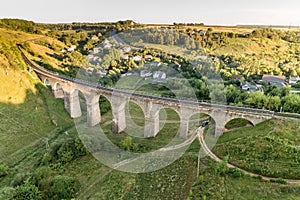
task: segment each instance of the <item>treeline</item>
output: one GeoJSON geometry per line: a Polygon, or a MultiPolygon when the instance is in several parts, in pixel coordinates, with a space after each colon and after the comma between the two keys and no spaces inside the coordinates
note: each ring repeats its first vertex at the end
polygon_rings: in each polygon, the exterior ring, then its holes
{"type": "Polygon", "coordinates": [[[263,86],[263,91],[257,91],[250,94],[246,92],[241,90],[237,84],[230,84],[225,87],[226,98],[229,105],[244,106],[249,106],[253,108],[265,109],[277,112],[281,112],[300,113],[300,96],[297,94],[291,94],[289,88],[285,87],[280,89],[270,84],[264,83],[263,86]]]}
{"type": "Polygon", "coordinates": [[[268,28],[264,28],[266,29],[258,29],[249,34],[249,37],[265,38],[274,39],[272,40],[280,39],[284,40],[288,42],[299,43],[300,41],[300,31],[285,31],[268,28]]]}
{"type": "Polygon", "coordinates": [[[31,21],[24,20],[20,19],[0,19],[0,27],[2,28],[6,28],[8,29],[21,31],[29,33],[37,34],[41,34],[42,27],[39,25],[31,21]]]}

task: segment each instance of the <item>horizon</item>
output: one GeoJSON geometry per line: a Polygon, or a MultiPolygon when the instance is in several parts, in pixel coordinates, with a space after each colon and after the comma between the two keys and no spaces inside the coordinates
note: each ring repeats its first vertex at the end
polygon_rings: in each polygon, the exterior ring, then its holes
{"type": "Polygon", "coordinates": [[[192,0],[186,1],[172,1],[166,0],[164,1],[154,0],[149,3],[142,4],[137,0],[131,0],[126,2],[120,1],[114,1],[90,0],[88,3],[77,0],[64,0],[66,1],[53,0],[50,2],[43,2],[36,0],[21,1],[15,0],[11,0],[3,3],[0,9],[0,18],[18,18],[36,22],[37,23],[50,23],[50,24],[79,22],[80,23],[93,23],[114,22],[122,20],[129,19],[142,24],[173,24],[173,22],[180,23],[203,23],[207,25],[236,26],[241,25],[282,26],[300,26],[300,2],[296,0],[288,0],[284,2],[277,0],[265,0],[262,2],[258,0],[248,1],[229,0],[225,2],[221,0],[216,0],[212,2],[192,0]]]}
{"type": "Polygon", "coordinates": [[[5,19],[9,19],[24,20],[33,22],[39,24],[65,24],[80,23],[85,24],[83,23],[90,24],[96,23],[94,24],[101,23],[116,23],[120,21],[132,20],[134,22],[139,24],[148,25],[167,25],[169,26],[174,24],[175,23],[188,25],[189,24],[198,24],[203,23],[204,25],[202,26],[218,26],[223,27],[221,26],[226,26],[230,27],[230,26],[234,27],[243,26],[248,27],[246,26],[252,27],[256,26],[263,27],[300,27],[300,25],[296,25],[278,24],[250,24],[208,24],[204,22],[178,22],[174,21],[173,23],[158,23],[153,22],[147,23],[139,22],[132,19],[122,19],[114,21],[80,21],[60,22],[43,22],[35,21],[30,19],[20,18],[9,18],[3,17],[5,18],[0,18],[0,20],[5,19]]]}

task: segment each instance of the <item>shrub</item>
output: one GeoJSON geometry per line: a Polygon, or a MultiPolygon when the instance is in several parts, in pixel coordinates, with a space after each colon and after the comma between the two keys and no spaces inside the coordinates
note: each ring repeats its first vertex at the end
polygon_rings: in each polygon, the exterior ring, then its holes
{"type": "Polygon", "coordinates": [[[229,168],[228,170],[228,174],[230,174],[233,178],[237,178],[242,177],[245,175],[244,172],[243,172],[240,170],[236,168],[229,168]]]}
{"type": "Polygon", "coordinates": [[[8,175],[9,171],[9,167],[5,164],[1,164],[0,167],[0,178],[5,176],[8,175]]]}
{"type": "Polygon", "coordinates": [[[17,187],[15,191],[14,198],[16,200],[38,200],[42,199],[42,195],[38,188],[27,180],[26,180],[24,184],[17,187]]]}
{"type": "Polygon", "coordinates": [[[35,172],[33,174],[33,180],[36,186],[37,186],[43,191],[47,188],[51,181],[51,177],[53,173],[49,167],[43,166],[35,170],[35,172]]]}
{"type": "Polygon", "coordinates": [[[138,145],[132,142],[132,138],[129,136],[128,135],[125,139],[120,142],[121,149],[122,147],[123,149],[128,151],[133,150],[138,150],[138,145]]]}
{"type": "Polygon", "coordinates": [[[7,200],[13,200],[14,195],[15,193],[15,189],[11,187],[5,187],[1,189],[0,192],[0,199],[7,200]]]}
{"type": "Polygon", "coordinates": [[[80,188],[80,184],[78,180],[75,178],[67,176],[56,176],[52,182],[51,185],[48,195],[49,198],[52,199],[68,199],[75,198],[80,188]]]}

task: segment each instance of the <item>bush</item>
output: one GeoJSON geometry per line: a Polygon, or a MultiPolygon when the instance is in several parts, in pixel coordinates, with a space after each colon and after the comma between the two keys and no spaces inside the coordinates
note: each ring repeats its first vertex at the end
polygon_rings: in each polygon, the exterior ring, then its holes
{"type": "Polygon", "coordinates": [[[51,177],[53,174],[52,170],[48,167],[44,166],[35,170],[35,172],[33,174],[33,180],[36,186],[38,186],[43,192],[49,186],[51,181],[51,177]]]}
{"type": "Polygon", "coordinates": [[[17,187],[15,191],[14,198],[16,200],[38,200],[42,199],[42,195],[38,188],[27,180],[23,185],[17,187]]]}
{"type": "Polygon", "coordinates": [[[52,182],[51,185],[48,195],[49,198],[52,199],[68,199],[75,198],[80,188],[80,184],[78,180],[75,178],[67,176],[56,176],[52,182]]]}
{"type": "Polygon", "coordinates": [[[5,176],[8,175],[9,171],[9,167],[5,164],[1,164],[0,167],[0,178],[5,176]]]}
{"type": "Polygon", "coordinates": [[[125,139],[120,142],[120,144],[121,148],[122,148],[127,151],[134,150],[132,151],[137,150],[138,150],[138,145],[132,142],[132,138],[129,136],[128,135],[125,139]]]}
{"type": "Polygon", "coordinates": [[[79,137],[75,137],[71,138],[63,139],[60,141],[58,141],[50,145],[50,151],[45,154],[42,160],[42,163],[46,165],[50,163],[51,162],[59,161],[63,164],[69,162],[74,159],[80,156],[86,155],[88,152],[87,150],[82,143],[79,137]]]}
{"type": "Polygon", "coordinates": [[[245,175],[244,172],[243,172],[240,170],[236,168],[229,168],[228,170],[228,174],[230,174],[233,178],[237,178],[242,177],[245,175]]]}
{"type": "Polygon", "coordinates": [[[1,189],[0,192],[0,199],[7,200],[13,200],[14,195],[15,193],[15,189],[11,187],[5,187],[1,189]]]}

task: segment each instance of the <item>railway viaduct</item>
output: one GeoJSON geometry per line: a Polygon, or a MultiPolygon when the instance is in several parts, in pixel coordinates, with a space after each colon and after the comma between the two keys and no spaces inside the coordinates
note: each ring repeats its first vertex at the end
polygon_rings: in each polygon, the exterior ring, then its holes
{"type": "Polygon", "coordinates": [[[274,116],[274,112],[265,110],[245,108],[230,106],[214,104],[194,102],[167,98],[157,97],[126,92],[126,91],[108,88],[86,82],[82,80],[75,79],[57,74],[42,68],[35,65],[22,53],[22,56],[25,61],[36,73],[44,84],[51,87],[55,97],[64,99],[64,104],[65,108],[72,118],[78,118],[82,116],[82,113],[80,104],[79,91],[82,93],[85,99],[87,108],[87,126],[95,126],[101,123],[101,118],[99,102],[100,95],[107,98],[111,105],[113,118],[112,130],[116,133],[120,133],[126,129],[126,117],[125,106],[127,102],[132,101],[140,106],[145,116],[144,138],[155,137],[159,131],[159,111],[164,108],[169,108],[175,110],[180,117],[180,126],[178,135],[185,138],[189,136],[189,121],[191,116],[195,114],[201,113],[209,115],[215,123],[215,136],[219,136],[223,134],[225,125],[231,120],[237,118],[241,118],[246,119],[255,125],[266,120],[270,119],[274,116]]]}

